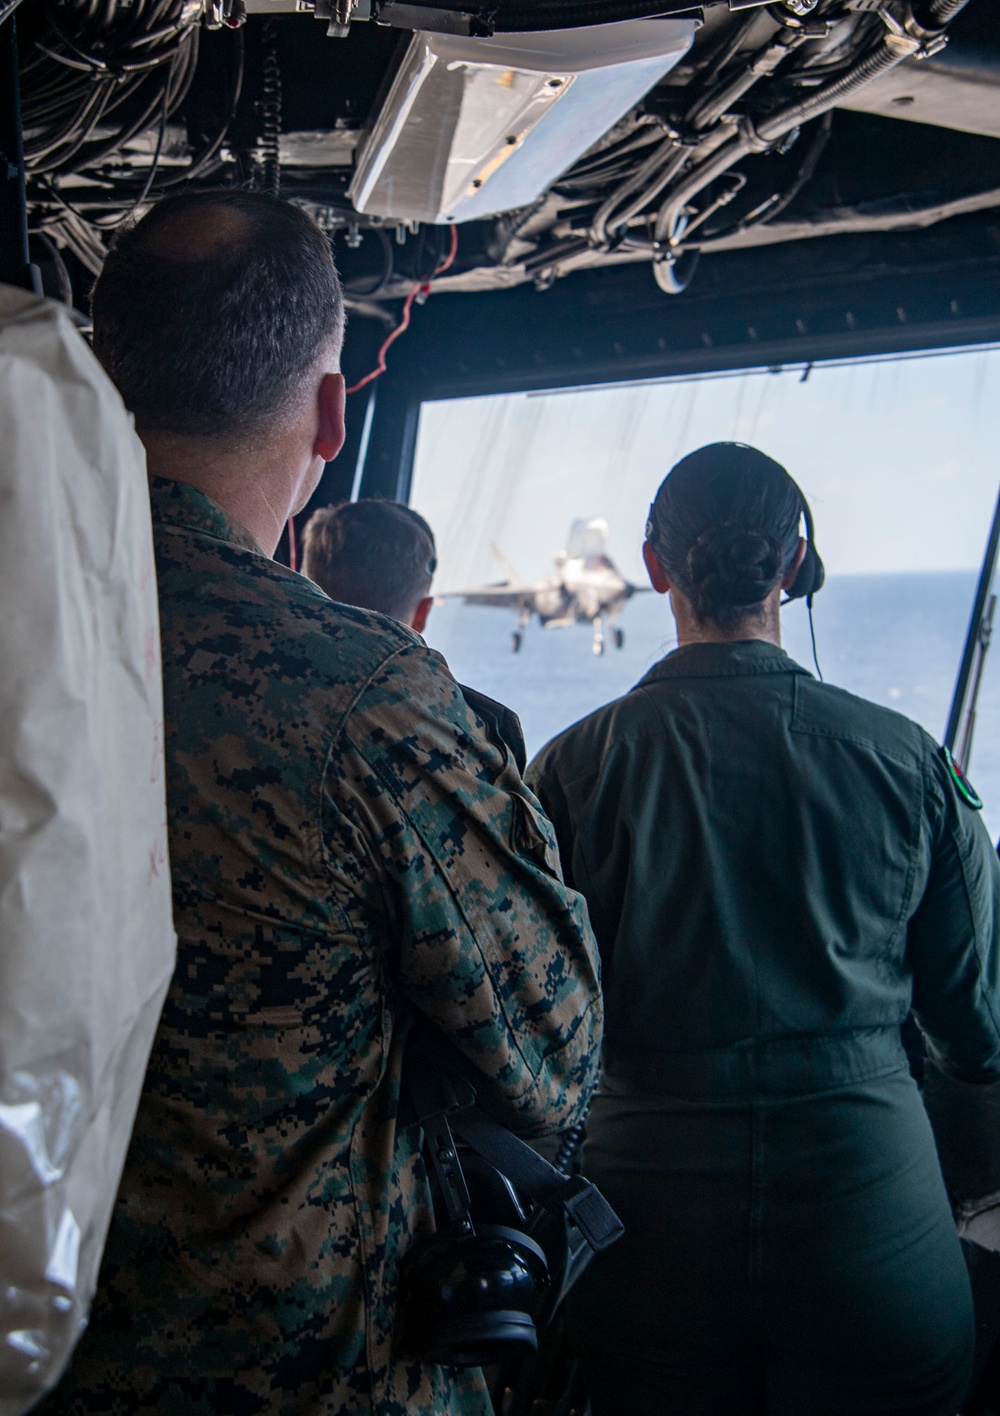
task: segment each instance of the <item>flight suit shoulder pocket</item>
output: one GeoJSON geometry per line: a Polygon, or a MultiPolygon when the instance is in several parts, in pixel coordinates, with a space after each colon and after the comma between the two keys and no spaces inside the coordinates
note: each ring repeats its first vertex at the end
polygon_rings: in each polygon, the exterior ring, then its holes
{"type": "Polygon", "coordinates": [[[852,744],[891,759],[918,773],[922,756],[918,732],[915,726],[900,715],[830,685],[819,684],[803,675],[796,678],[790,728],[792,732],[852,744]]]}

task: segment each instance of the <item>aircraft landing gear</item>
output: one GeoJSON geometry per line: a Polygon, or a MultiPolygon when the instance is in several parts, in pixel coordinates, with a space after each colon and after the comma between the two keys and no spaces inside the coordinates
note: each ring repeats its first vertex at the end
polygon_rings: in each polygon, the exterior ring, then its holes
{"type": "Polygon", "coordinates": [[[595,656],[603,655],[605,649],[603,623],[599,617],[593,621],[594,636],[592,649],[595,656]]]}
{"type": "Polygon", "coordinates": [[[518,630],[511,633],[511,648],[513,653],[518,653],[522,647],[523,637],[522,632],[518,630]]]}
{"type": "Polygon", "coordinates": [[[613,638],[616,649],[620,650],[623,648],[625,640],[624,631],[620,628],[616,627],[613,631],[613,638]]]}

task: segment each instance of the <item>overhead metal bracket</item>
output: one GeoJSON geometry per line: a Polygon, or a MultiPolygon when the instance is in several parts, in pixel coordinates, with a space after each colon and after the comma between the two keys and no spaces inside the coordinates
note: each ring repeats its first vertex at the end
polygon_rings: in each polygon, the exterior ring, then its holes
{"type": "Polygon", "coordinates": [[[381,25],[405,29],[430,31],[461,36],[488,37],[495,32],[497,16],[497,5],[478,5],[468,9],[456,9],[420,2],[408,3],[404,0],[384,0],[375,7],[374,20],[381,25]]]}

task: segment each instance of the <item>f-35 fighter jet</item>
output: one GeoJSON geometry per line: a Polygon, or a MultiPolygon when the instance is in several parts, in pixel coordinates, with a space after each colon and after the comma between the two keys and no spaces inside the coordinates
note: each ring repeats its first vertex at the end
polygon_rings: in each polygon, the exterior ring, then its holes
{"type": "Polygon", "coordinates": [[[461,597],[465,604],[496,606],[514,611],[518,615],[517,627],[511,635],[511,648],[517,653],[522,647],[524,633],[533,615],[545,629],[558,628],[577,623],[590,623],[593,628],[593,654],[603,654],[608,630],[617,648],[622,648],[625,635],[616,622],[630,597],[650,588],[633,585],[621,575],[608,555],[609,530],[605,519],[575,520],[571,525],[567,547],[555,557],[556,574],[525,584],[496,545],[491,548],[508,576],[505,580],[472,590],[446,592],[440,598],[461,597]]]}

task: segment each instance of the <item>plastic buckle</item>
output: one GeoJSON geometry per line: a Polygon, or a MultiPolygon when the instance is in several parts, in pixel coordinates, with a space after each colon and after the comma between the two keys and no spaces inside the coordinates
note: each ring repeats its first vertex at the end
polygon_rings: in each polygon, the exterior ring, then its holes
{"type": "Polygon", "coordinates": [[[588,1244],[594,1252],[601,1252],[621,1238],[625,1231],[624,1225],[603,1196],[590,1181],[581,1176],[575,1176],[569,1181],[561,1198],[567,1218],[579,1229],[588,1244]]]}

